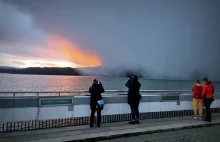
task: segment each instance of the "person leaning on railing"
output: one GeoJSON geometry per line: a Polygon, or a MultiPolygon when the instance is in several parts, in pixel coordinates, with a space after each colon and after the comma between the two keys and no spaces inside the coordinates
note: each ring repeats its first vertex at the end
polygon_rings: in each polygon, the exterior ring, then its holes
{"type": "Polygon", "coordinates": [[[203,111],[203,106],[202,91],[203,87],[201,86],[201,82],[198,80],[197,80],[192,89],[193,95],[193,101],[194,115],[194,119],[202,119],[203,111]],[[198,109],[199,111],[199,116],[198,113],[198,109]]]}
{"type": "Polygon", "coordinates": [[[102,94],[104,91],[104,89],[100,81],[99,83],[98,80],[94,79],[93,82],[92,86],[89,89],[90,95],[91,93],[90,102],[91,113],[90,120],[90,125],[91,129],[93,127],[94,119],[95,112],[97,111],[97,126],[100,127],[101,119],[101,110],[103,110],[103,107],[104,103],[101,107],[99,103],[98,105],[98,101],[102,100],[101,92],[102,94]]]}

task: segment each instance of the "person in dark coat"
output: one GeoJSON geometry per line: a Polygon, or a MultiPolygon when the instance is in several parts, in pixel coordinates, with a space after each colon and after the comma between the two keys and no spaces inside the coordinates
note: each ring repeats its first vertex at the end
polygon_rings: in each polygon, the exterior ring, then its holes
{"type": "Polygon", "coordinates": [[[137,76],[132,76],[127,82],[125,85],[127,88],[128,86],[128,104],[130,105],[131,111],[132,120],[128,123],[130,124],[134,124],[137,123],[138,125],[139,121],[139,103],[141,98],[140,91],[141,84],[140,83],[137,76]],[[136,120],[135,118],[136,115],[136,120]]]}
{"type": "Polygon", "coordinates": [[[98,104],[97,101],[102,100],[101,92],[102,94],[104,91],[104,89],[100,81],[99,83],[98,80],[94,79],[93,82],[92,86],[89,89],[90,95],[91,93],[90,102],[91,113],[90,120],[90,126],[92,129],[93,125],[95,112],[97,111],[97,126],[100,127],[101,119],[101,110],[103,110],[103,105],[101,108],[98,104]]]}

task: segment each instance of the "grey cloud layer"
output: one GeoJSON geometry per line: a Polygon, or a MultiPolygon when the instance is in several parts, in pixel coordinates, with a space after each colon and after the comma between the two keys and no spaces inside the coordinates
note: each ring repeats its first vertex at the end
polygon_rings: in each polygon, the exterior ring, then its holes
{"type": "MultiPolygon", "coordinates": [[[[20,11],[16,5],[9,4],[5,2],[1,1],[0,2],[0,53],[4,53],[14,55],[20,56],[24,56],[28,55],[31,56],[35,54],[34,52],[33,54],[33,49],[37,47],[37,45],[41,45],[45,43],[46,39],[45,37],[45,33],[40,29],[34,21],[34,20],[31,14],[27,11],[20,11]]],[[[3,60],[5,59],[0,59],[3,60]]]]}
{"type": "Polygon", "coordinates": [[[0,32],[0,40],[1,42],[6,41],[10,42],[15,41],[24,41],[28,42],[29,41],[42,42],[45,40],[44,37],[44,32],[37,28],[37,27],[33,20],[32,16],[27,12],[23,12],[19,10],[18,10],[16,6],[0,2],[0,32]]]}
{"type": "MultiPolygon", "coordinates": [[[[74,42],[81,44],[85,50],[89,49],[95,51],[103,60],[103,66],[111,68],[123,65],[133,68],[142,67],[156,75],[166,76],[170,76],[182,78],[186,78],[198,75],[199,76],[207,75],[213,79],[220,79],[220,67],[218,66],[220,62],[219,56],[220,36],[220,8],[220,1],[214,0],[195,0],[191,1],[173,0],[93,0],[40,0],[36,1],[26,0],[6,0],[7,3],[29,12],[37,25],[44,31],[52,32],[67,36],[74,42]]],[[[36,38],[40,34],[36,31],[36,38]]]]}

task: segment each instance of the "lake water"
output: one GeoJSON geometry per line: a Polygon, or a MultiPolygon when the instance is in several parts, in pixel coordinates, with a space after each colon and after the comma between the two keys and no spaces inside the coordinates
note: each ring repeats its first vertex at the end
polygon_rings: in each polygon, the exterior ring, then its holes
{"type": "MultiPolygon", "coordinates": [[[[103,77],[99,77],[77,76],[63,76],[41,75],[29,75],[7,74],[0,74],[0,91],[56,91],[77,90],[88,90],[89,86],[91,86],[93,79],[96,78],[101,82],[106,90],[122,90],[126,89],[125,84],[128,79],[129,78],[121,78],[103,77]]],[[[141,89],[144,90],[191,90],[192,86],[194,83],[194,81],[169,80],[164,80],[140,79],[140,81],[142,85],[141,89]]],[[[220,83],[215,81],[215,85],[216,89],[220,88],[220,83]]]]}

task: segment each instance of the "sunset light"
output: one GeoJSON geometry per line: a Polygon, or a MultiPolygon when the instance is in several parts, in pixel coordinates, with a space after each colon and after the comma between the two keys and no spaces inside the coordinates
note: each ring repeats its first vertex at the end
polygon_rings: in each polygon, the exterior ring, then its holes
{"type": "Polygon", "coordinates": [[[70,40],[64,37],[58,36],[50,35],[47,38],[47,40],[46,44],[42,45],[34,44],[34,42],[32,43],[25,44],[26,46],[31,48],[32,52],[31,54],[22,55],[4,54],[0,53],[1,59],[0,66],[10,66],[22,68],[31,67],[70,67],[74,68],[89,67],[96,67],[101,65],[101,59],[93,52],[91,52],[87,50],[86,51],[82,50],[80,46],[78,46],[70,41],[70,40]]]}
{"type": "Polygon", "coordinates": [[[49,36],[48,39],[48,48],[53,50],[59,52],[63,59],[69,62],[73,62],[71,63],[76,65],[74,66],[81,67],[93,67],[100,66],[101,64],[101,59],[95,54],[91,52],[88,52],[84,51],[78,46],[74,44],[69,40],[63,37],[59,36],[49,36]]]}
{"type": "Polygon", "coordinates": [[[45,61],[41,60],[37,61],[36,60],[34,61],[22,61],[25,63],[25,67],[70,67],[77,68],[82,66],[69,62],[65,61],[45,61]]]}

